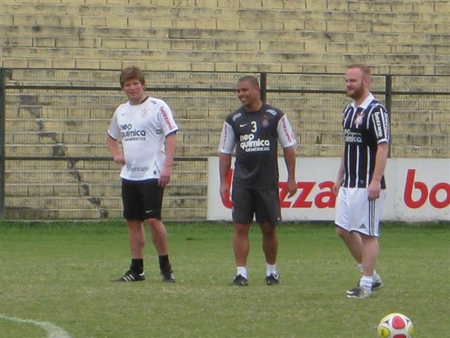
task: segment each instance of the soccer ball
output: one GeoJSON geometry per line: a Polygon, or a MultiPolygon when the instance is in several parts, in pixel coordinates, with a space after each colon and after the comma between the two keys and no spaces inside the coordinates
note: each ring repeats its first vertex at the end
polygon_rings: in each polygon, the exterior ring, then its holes
{"type": "Polygon", "coordinates": [[[398,313],[393,313],[384,317],[380,322],[378,326],[378,333],[379,337],[384,338],[412,338],[414,335],[414,328],[412,322],[409,318],[402,314],[398,313]]]}

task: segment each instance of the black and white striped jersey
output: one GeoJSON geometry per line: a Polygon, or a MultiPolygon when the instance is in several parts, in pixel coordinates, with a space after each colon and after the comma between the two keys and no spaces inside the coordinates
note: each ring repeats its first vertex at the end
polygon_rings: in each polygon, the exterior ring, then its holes
{"type": "MultiPolygon", "coordinates": [[[[370,94],[359,107],[355,107],[355,103],[348,105],[344,110],[342,117],[342,123],[344,134],[345,143],[344,164],[344,174],[342,184],[343,187],[356,188],[368,188],[373,175],[378,144],[390,143],[390,130],[388,114],[384,106],[370,94]]],[[[381,188],[385,190],[386,186],[385,181],[383,176],[381,182],[381,188]]]]}

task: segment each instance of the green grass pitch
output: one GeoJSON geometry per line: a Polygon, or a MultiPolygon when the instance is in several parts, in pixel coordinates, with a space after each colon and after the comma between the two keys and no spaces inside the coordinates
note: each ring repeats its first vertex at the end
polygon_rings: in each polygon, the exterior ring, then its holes
{"type": "MultiPolygon", "coordinates": [[[[231,242],[234,226],[224,223],[167,223],[170,255],[178,283],[168,285],[160,282],[157,259],[151,241],[147,244],[145,262],[147,281],[139,283],[113,283],[109,280],[120,276],[130,264],[125,225],[121,220],[98,223],[12,223],[0,220],[0,315],[54,324],[64,330],[72,337],[269,337],[365,338],[377,337],[376,328],[380,318],[392,312],[400,312],[411,318],[416,328],[416,337],[450,337],[450,227],[448,223],[416,225],[387,224],[382,227],[380,242],[381,251],[377,268],[386,286],[365,300],[346,299],[344,290],[355,285],[359,278],[359,272],[343,244],[335,235],[332,223],[308,224],[281,224],[278,229],[280,247],[278,261],[282,285],[270,288],[264,284],[265,265],[262,252],[259,226],[253,225],[251,232],[251,249],[248,263],[250,283],[249,287],[233,287],[228,285],[236,273],[231,242]]],[[[0,337],[47,337],[48,333],[43,328],[27,323],[15,322],[0,318],[0,337]]]]}

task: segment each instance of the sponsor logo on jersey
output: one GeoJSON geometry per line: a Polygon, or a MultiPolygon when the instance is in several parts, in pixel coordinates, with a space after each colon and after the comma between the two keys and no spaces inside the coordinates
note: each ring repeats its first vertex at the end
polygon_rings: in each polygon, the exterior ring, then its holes
{"type": "Polygon", "coordinates": [[[269,109],[265,111],[275,116],[277,115],[277,111],[276,111],[272,109],[269,109]]]}
{"type": "Polygon", "coordinates": [[[236,119],[240,117],[242,114],[240,113],[238,113],[231,118],[233,119],[231,120],[236,121],[236,119]]]}
{"type": "Polygon", "coordinates": [[[146,132],[145,130],[133,129],[133,128],[132,124],[121,124],[120,127],[121,133],[121,137],[123,141],[145,141],[146,139],[146,132]]]}
{"type": "Polygon", "coordinates": [[[226,144],[227,144],[228,137],[228,133],[227,128],[225,123],[222,129],[222,132],[219,146],[220,150],[222,150],[224,149],[226,144]]]}
{"type": "Polygon", "coordinates": [[[292,139],[287,126],[286,123],[286,119],[284,118],[282,118],[282,124],[283,130],[285,134],[287,140],[290,144],[292,141],[292,139]]]}
{"type": "Polygon", "coordinates": [[[165,107],[160,107],[160,111],[163,116],[164,120],[165,120],[167,125],[170,131],[171,129],[172,131],[173,127],[169,118],[164,108],[165,107]]]}
{"type": "Polygon", "coordinates": [[[362,144],[363,143],[363,139],[361,133],[357,132],[353,132],[348,129],[344,129],[345,142],[348,143],[362,144]]]}
{"type": "Polygon", "coordinates": [[[255,135],[253,134],[243,134],[245,135],[240,135],[240,148],[246,152],[251,152],[270,151],[270,140],[255,139],[255,135]]]}
{"type": "Polygon", "coordinates": [[[145,172],[149,170],[149,168],[147,167],[137,167],[130,164],[127,164],[126,167],[127,170],[133,172],[145,172]]]}
{"type": "Polygon", "coordinates": [[[375,111],[374,116],[376,127],[377,136],[379,137],[383,137],[383,132],[381,120],[380,116],[380,112],[376,112],[375,111]]]}

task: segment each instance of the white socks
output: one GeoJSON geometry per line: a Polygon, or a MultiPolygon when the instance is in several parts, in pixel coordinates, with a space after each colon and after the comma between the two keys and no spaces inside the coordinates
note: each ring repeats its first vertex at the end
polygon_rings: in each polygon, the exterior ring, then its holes
{"type": "Polygon", "coordinates": [[[237,275],[240,275],[247,279],[248,279],[247,273],[247,269],[244,265],[244,267],[237,267],[237,275]]]}
{"type": "MultiPolygon", "coordinates": [[[[266,263],[266,276],[269,276],[273,274],[277,275],[276,264],[272,265],[266,263]]],[[[244,266],[238,266],[237,269],[237,275],[240,275],[247,279],[248,279],[248,277],[247,268],[244,266]]]]}
{"type": "Polygon", "coordinates": [[[266,276],[269,276],[273,274],[277,275],[276,266],[276,264],[272,265],[271,265],[267,263],[266,264],[266,276]]]}
{"type": "Polygon", "coordinates": [[[372,288],[373,280],[373,276],[363,276],[360,281],[360,287],[364,289],[370,293],[372,288]]]}
{"type": "MultiPolygon", "coordinates": [[[[381,279],[377,273],[375,269],[373,275],[373,282],[381,281],[381,279]]],[[[361,272],[362,275],[363,273],[363,265],[360,263],[357,264],[357,265],[361,272]]]]}

